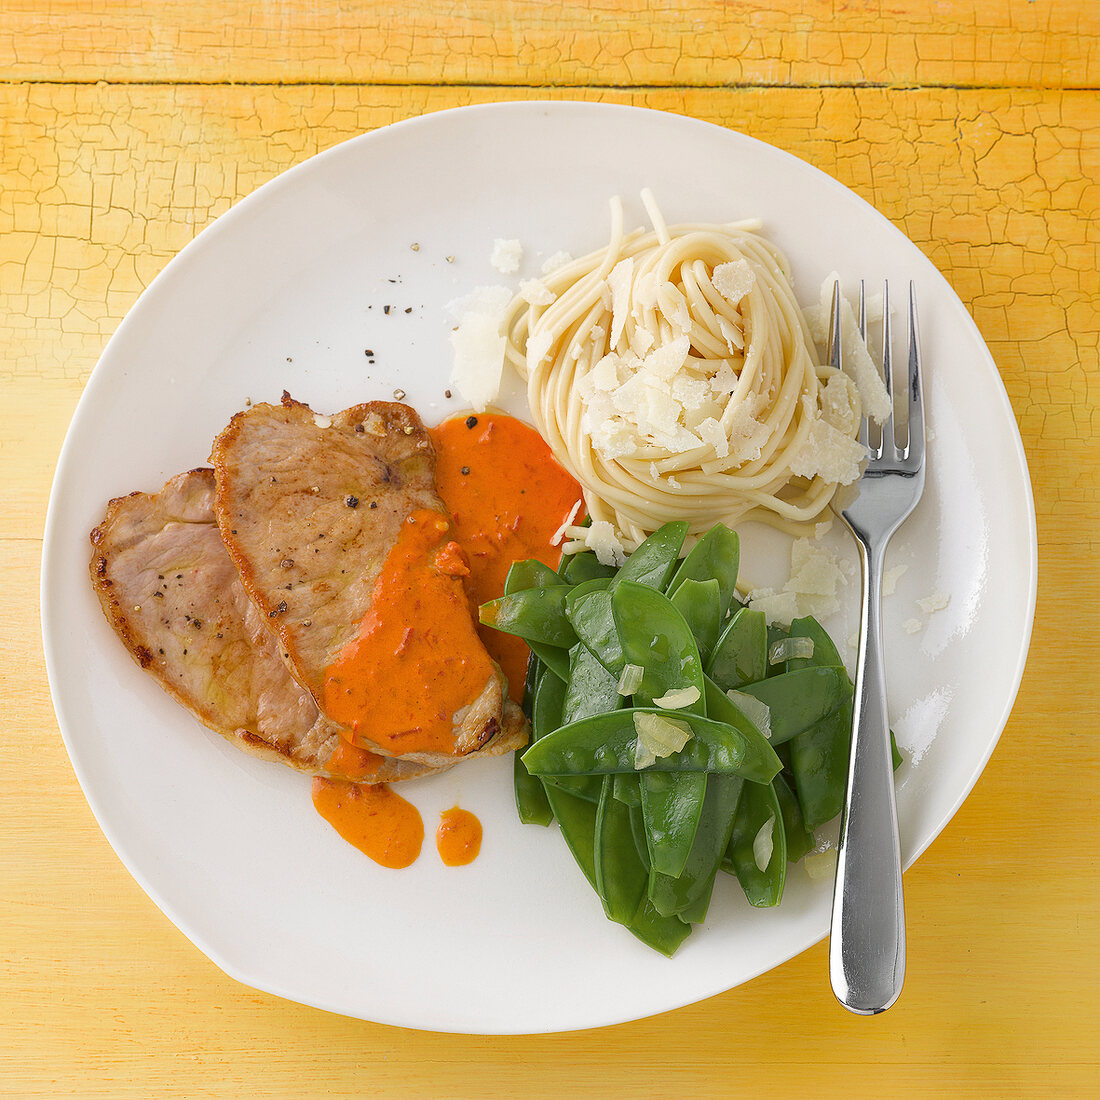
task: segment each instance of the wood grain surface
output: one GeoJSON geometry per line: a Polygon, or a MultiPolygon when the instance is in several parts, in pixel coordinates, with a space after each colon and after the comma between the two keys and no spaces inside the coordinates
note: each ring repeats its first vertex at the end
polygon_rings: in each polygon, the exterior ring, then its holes
{"type": "Polygon", "coordinates": [[[0,623],[0,687],[8,716],[0,749],[0,1033],[2,1097],[388,1096],[457,1097],[718,1096],[1063,1097],[1098,1095],[1096,810],[1100,692],[1094,656],[1100,643],[1098,432],[1100,428],[1100,7],[1080,1],[712,2],[558,4],[537,0],[402,3],[0,1],[0,550],[15,576],[0,623]],[[904,997],[886,1016],[858,1020],[839,1009],[829,992],[824,944],[740,988],[671,1014],[594,1032],[506,1039],[423,1034],[335,1017],[239,986],[192,947],[131,880],[97,828],[67,762],[48,693],[38,623],[39,553],[50,479],[71,414],[103,345],[144,286],[195,233],[258,185],[321,149],[400,118],[467,103],[542,97],[621,101],[687,114],[752,134],[806,159],[866,197],[928,254],[968,306],[993,353],[1017,416],[1030,466],[1040,537],[1039,599],[1029,665],[1002,741],[969,800],[906,878],[910,964],[904,997]]]}

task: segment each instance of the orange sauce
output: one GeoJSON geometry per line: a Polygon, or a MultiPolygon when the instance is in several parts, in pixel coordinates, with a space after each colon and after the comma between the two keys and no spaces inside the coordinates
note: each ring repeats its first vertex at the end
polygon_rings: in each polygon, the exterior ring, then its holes
{"type": "Polygon", "coordinates": [[[448,866],[460,866],[470,864],[478,855],[482,839],[482,826],[477,817],[468,811],[456,806],[441,813],[436,835],[437,848],[444,864],[448,866]]]}
{"type": "Polygon", "coordinates": [[[417,809],[385,785],[370,785],[314,777],[312,784],[313,802],[319,814],[347,841],[381,866],[396,869],[408,867],[419,857],[424,837],[423,822],[417,809]]]}
{"type": "Polygon", "coordinates": [[[344,739],[340,739],[339,743],[330,756],[327,765],[328,770],[350,779],[366,779],[377,773],[383,758],[376,754],[353,745],[344,739]]]}
{"type": "Polygon", "coordinates": [[[478,697],[493,674],[491,663],[479,644],[462,578],[468,567],[445,515],[420,509],[407,518],[375,584],[371,605],[361,624],[358,637],[349,643],[327,670],[324,691],[324,712],[355,735],[359,733],[396,755],[415,751],[454,752],[453,715],[478,697]]]}
{"type": "MultiPolygon", "coordinates": [[[[437,454],[437,489],[454,518],[454,531],[470,563],[470,592],[477,605],[502,596],[505,577],[514,561],[535,558],[556,569],[561,551],[549,542],[581,496],[580,486],[554,459],[548,446],[535,430],[512,417],[496,413],[451,418],[430,431],[437,454]]],[[[482,643],[506,674],[512,699],[521,702],[529,650],[522,640],[486,627],[481,629],[482,643]]]]}

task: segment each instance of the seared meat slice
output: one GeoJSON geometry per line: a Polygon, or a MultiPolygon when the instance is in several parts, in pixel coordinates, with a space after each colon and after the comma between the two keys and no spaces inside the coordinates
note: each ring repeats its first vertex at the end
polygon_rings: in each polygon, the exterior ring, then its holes
{"type": "Polygon", "coordinates": [[[311,697],[293,680],[279,656],[276,642],[242,587],[239,576],[221,540],[214,516],[214,475],[208,468],[177,475],[157,494],[136,493],[111,501],[103,522],[92,531],[91,581],[107,618],[137,662],[206,725],[245,751],[314,774],[380,783],[415,777],[433,770],[413,762],[356,753],[341,737],[337,727],[320,715],[311,697]]]}
{"type": "MultiPolygon", "coordinates": [[[[375,584],[404,527],[415,516],[438,517],[443,530],[450,521],[434,486],[435,453],[418,415],[406,405],[378,402],[363,404],[330,417],[317,414],[284,393],[281,406],[261,404],[236,415],[215,442],[211,455],[217,482],[216,512],[223,539],[239,571],[246,590],[277,637],[287,664],[321,709],[335,716],[326,700],[326,685],[336,661],[359,635],[375,598],[375,584]]],[[[372,750],[433,764],[453,763],[456,756],[509,751],[525,743],[526,729],[521,713],[506,697],[503,677],[472,632],[471,652],[489,668],[481,693],[450,714],[446,748],[401,741],[366,720],[355,722],[355,743],[372,750]]],[[[455,575],[445,582],[467,602],[461,578],[455,575]]],[[[433,706],[432,683],[423,684],[424,713],[433,706]]],[[[409,607],[411,626],[416,613],[409,607]]]]}

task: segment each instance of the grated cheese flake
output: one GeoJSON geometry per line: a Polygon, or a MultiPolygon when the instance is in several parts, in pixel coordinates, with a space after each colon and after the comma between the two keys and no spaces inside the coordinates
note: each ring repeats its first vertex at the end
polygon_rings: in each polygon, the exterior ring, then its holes
{"type": "Polygon", "coordinates": [[[490,260],[493,267],[502,274],[513,274],[518,271],[523,254],[522,243],[516,239],[504,239],[496,238],[494,242],[490,260]]]}

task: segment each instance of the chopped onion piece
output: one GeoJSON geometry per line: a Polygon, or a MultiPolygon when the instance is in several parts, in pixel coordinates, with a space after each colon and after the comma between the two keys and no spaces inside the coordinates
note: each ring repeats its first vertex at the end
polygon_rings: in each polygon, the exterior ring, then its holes
{"type": "Polygon", "coordinates": [[[806,855],[803,861],[809,877],[815,881],[834,877],[837,863],[837,849],[830,848],[819,852],[812,852],[806,855]]]}
{"type": "Polygon", "coordinates": [[[644,667],[629,663],[624,666],[617,685],[617,693],[623,696],[631,696],[640,685],[644,676],[644,667]]]}
{"type": "Polygon", "coordinates": [[[774,665],[781,663],[791,658],[811,658],[814,651],[814,643],[812,638],[800,636],[781,639],[773,644],[769,652],[769,664],[774,665]]]}
{"type": "Polygon", "coordinates": [[[653,714],[634,713],[633,721],[637,736],[635,751],[635,770],[653,765],[658,757],[664,758],[682,749],[693,736],[690,727],[684,722],[653,714]]]}
{"type": "Polygon", "coordinates": [[[770,863],[774,848],[774,828],[776,819],[773,813],[767,820],[757,833],[753,843],[753,854],[755,863],[761,872],[765,872],[770,863]]]}
{"type": "Polygon", "coordinates": [[[760,732],[766,738],[771,738],[770,713],[769,706],[753,696],[730,689],[726,694],[731,700],[760,732]]]}
{"type": "Polygon", "coordinates": [[[698,687],[694,686],[670,691],[663,696],[654,700],[655,705],[667,709],[681,709],[698,701],[701,695],[698,687]]]}

